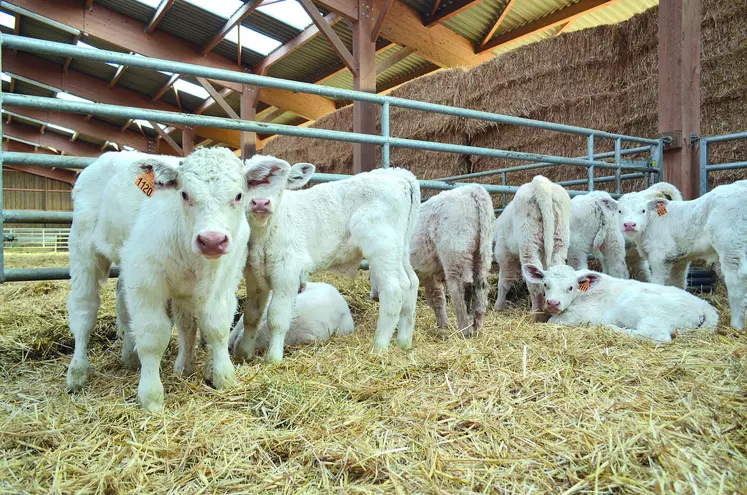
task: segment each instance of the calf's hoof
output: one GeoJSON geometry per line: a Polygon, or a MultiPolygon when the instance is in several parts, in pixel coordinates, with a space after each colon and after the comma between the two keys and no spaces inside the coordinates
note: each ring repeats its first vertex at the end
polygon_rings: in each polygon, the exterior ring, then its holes
{"type": "Polygon", "coordinates": [[[234,385],[236,381],[235,372],[233,365],[230,362],[220,366],[216,366],[213,363],[212,378],[212,384],[214,388],[219,389],[226,388],[234,385]]]}
{"type": "Polygon", "coordinates": [[[90,366],[87,360],[74,360],[70,364],[67,373],[66,386],[68,391],[73,392],[79,391],[84,387],[88,380],[89,370],[90,366]]]}
{"type": "MultiPolygon", "coordinates": [[[[409,351],[413,349],[412,341],[411,339],[407,339],[399,340],[398,338],[397,342],[397,346],[401,349],[405,351],[409,351]]],[[[385,353],[386,349],[384,349],[385,353]]]]}
{"type": "Polygon", "coordinates": [[[194,373],[194,364],[193,360],[189,359],[180,359],[178,357],[174,365],[174,375],[181,377],[188,377],[194,373]]]}
{"type": "Polygon", "coordinates": [[[163,409],[164,401],[164,392],[162,384],[147,386],[141,382],[138,388],[138,399],[139,403],[144,410],[150,412],[155,412],[163,409]]]}

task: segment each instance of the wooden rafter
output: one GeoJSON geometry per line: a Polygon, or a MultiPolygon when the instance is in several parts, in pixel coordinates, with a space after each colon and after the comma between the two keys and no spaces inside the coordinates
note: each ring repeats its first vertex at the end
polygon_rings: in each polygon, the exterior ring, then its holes
{"type": "MultiPolygon", "coordinates": [[[[20,34],[20,30],[22,15],[21,17],[20,13],[16,13],[15,15],[14,22],[14,35],[17,35],[16,36],[20,34]]],[[[14,56],[18,54],[18,50],[13,50],[14,56]]]]}
{"type": "Polygon", "coordinates": [[[334,50],[350,70],[353,74],[357,74],[358,70],[357,64],[353,56],[341,40],[337,34],[321,15],[316,7],[311,0],[298,0],[300,4],[311,18],[314,23],[330,43],[334,50]]]}
{"type": "MultiPolygon", "coordinates": [[[[266,73],[269,67],[280,61],[283,58],[289,55],[316,37],[319,33],[319,28],[313,24],[308,28],[285,44],[275,50],[255,66],[253,71],[257,74],[262,74],[266,73]]],[[[324,17],[328,25],[333,26],[343,18],[335,13],[331,13],[324,17]]]]}
{"type": "Polygon", "coordinates": [[[264,122],[271,122],[285,113],[287,111],[281,108],[274,108],[276,109],[258,119],[259,121],[264,122]]]}
{"type": "Polygon", "coordinates": [[[240,25],[242,21],[252,13],[256,8],[260,6],[263,0],[250,0],[247,2],[242,4],[207,44],[202,49],[201,54],[204,55],[214,49],[225,37],[232,29],[240,25]]]}
{"type": "Polygon", "coordinates": [[[121,131],[123,132],[128,129],[130,128],[135,119],[128,119],[124,125],[122,126],[121,131]]]}
{"type": "Polygon", "coordinates": [[[391,7],[395,0],[385,0],[384,4],[379,12],[371,34],[371,41],[375,43],[379,36],[385,19],[391,7]]]}
{"type": "Polygon", "coordinates": [[[162,139],[168,144],[180,155],[184,156],[183,148],[179,146],[157,123],[153,121],[149,121],[150,124],[157,133],[161,139],[162,139]]]}
{"type": "Polygon", "coordinates": [[[478,52],[482,53],[493,50],[499,47],[519,40],[540,32],[574,20],[579,17],[590,13],[594,11],[612,4],[620,0],[583,0],[515,29],[511,30],[493,38],[480,48],[478,52]]]}
{"type": "Polygon", "coordinates": [[[346,18],[351,21],[357,21],[359,16],[358,7],[358,2],[355,0],[316,0],[316,3],[328,10],[336,13],[346,18]]]}
{"type": "MultiPolygon", "coordinates": [[[[195,114],[201,114],[210,107],[217,102],[213,97],[209,97],[204,100],[202,104],[195,110],[195,114]]],[[[225,97],[232,93],[232,90],[228,88],[223,88],[217,92],[221,97],[225,97]]]]}
{"type": "MultiPolygon", "coordinates": [[[[63,73],[67,73],[69,69],[69,67],[72,61],[72,57],[68,57],[65,61],[63,67],[63,73]]],[[[76,45],[80,39],[80,35],[76,35],[73,39],[73,45],[76,45]]]]}
{"type": "Polygon", "coordinates": [[[149,33],[153,32],[166,14],[175,1],[173,0],[161,0],[161,2],[158,6],[152,18],[146,27],[145,32],[149,33]]]}
{"type": "Polygon", "coordinates": [[[62,168],[52,168],[33,166],[28,166],[18,167],[7,165],[3,168],[7,170],[11,170],[18,172],[26,173],[59,181],[72,185],[74,185],[77,178],[77,174],[74,171],[62,168]]]}
{"type": "Polygon", "coordinates": [[[403,60],[415,52],[415,50],[410,47],[403,47],[377,65],[376,72],[377,77],[387,70],[403,60]]]}
{"type": "Polygon", "coordinates": [[[94,0],[85,0],[85,3],[84,8],[88,10],[91,10],[93,7],[94,0]]]}
{"type": "Polygon", "coordinates": [[[176,82],[181,76],[180,74],[172,74],[164,85],[157,91],[156,95],[153,96],[151,101],[155,102],[161,99],[169,90],[176,82]]]}
{"type": "Polygon", "coordinates": [[[425,19],[424,24],[427,28],[440,23],[452,17],[457,15],[465,10],[481,3],[484,0],[455,0],[442,9],[437,10],[425,19]]]}
{"type": "Polygon", "coordinates": [[[118,82],[128,67],[124,65],[119,65],[114,75],[108,84],[108,87],[111,88],[115,86],[118,82]]]}
{"type": "Polygon", "coordinates": [[[201,77],[197,77],[196,79],[204,89],[208,92],[210,96],[224,111],[231,119],[239,120],[239,116],[231,107],[214,87],[207,79],[201,77]]]}
{"type": "Polygon", "coordinates": [[[21,124],[16,120],[12,124],[3,126],[3,133],[4,137],[13,138],[20,141],[30,143],[34,146],[40,146],[53,148],[59,151],[65,151],[74,154],[84,156],[98,156],[98,147],[99,146],[81,141],[71,142],[69,137],[53,132],[40,133],[38,128],[30,125],[21,124]]]}
{"type": "Polygon", "coordinates": [[[490,29],[484,38],[480,46],[483,46],[488,43],[500,26],[505,19],[516,0],[509,0],[497,19],[492,25],[490,29]]]}

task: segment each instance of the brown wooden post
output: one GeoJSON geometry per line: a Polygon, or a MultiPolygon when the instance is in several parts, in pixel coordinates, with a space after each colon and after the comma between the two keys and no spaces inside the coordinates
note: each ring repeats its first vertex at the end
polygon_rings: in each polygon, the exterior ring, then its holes
{"type": "MultiPolygon", "coordinates": [[[[255,107],[258,100],[258,88],[254,86],[243,85],[240,101],[240,116],[241,120],[256,121],[256,112],[255,107]]],[[[241,133],[241,159],[246,160],[252,157],[257,152],[256,139],[256,133],[243,131],[241,133]]]]}
{"type": "Polygon", "coordinates": [[[195,146],[195,128],[190,126],[186,126],[182,131],[182,152],[184,156],[187,156],[194,152],[195,146]]]}
{"type": "Polygon", "coordinates": [[[664,150],[664,180],[673,184],[680,189],[685,199],[692,199],[698,197],[699,185],[698,145],[696,140],[691,140],[691,136],[700,136],[701,107],[700,84],[700,22],[701,0],[661,0],[659,4],[658,31],[659,84],[658,89],[659,102],[658,117],[659,132],[672,137],[672,143],[664,150]]]}
{"type": "MultiPolygon", "coordinates": [[[[370,40],[374,22],[376,17],[370,0],[358,0],[358,19],[353,25],[353,53],[357,66],[357,74],[354,74],[353,90],[376,93],[376,80],[375,41],[370,40]]],[[[353,115],[353,131],[357,133],[376,134],[376,104],[354,102],[353,115]]],[[[376,145],[366,144],[354,144],[354,173],[358,173],[373,170],[377,167],[376,152],[376,145]]]]}

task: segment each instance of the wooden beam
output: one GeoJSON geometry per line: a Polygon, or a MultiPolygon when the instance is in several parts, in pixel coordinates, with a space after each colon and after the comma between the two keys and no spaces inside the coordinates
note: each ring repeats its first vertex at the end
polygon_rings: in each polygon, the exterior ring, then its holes
{"type": "Polygon", "coordinates": [[[263,0],[249,0],[241,5],[221,28],[203,48],[200,54],[205,55],[214,49],[225,37],[233,28],[239,26],[243,20],[251,14],[256,8],[260,6],[263,0]]]}
{"type": "Polygon", "coordinates": [[[160,127],[157,122],[149,121],[150,124],[157,133],[161,139],[171,146],[175,151],[182,156],[185,156],[183,149],[162,129],[160,127]]]}
{"type": "Polygon", "coordinates": [[[110,88],[114,87],[127,69],[127,66],[123,65],[119,65],[114,75],[108,84],[109,89],[110,88]]]}
{"type": "MultiPolygon", "coordinates": [[[[245,86],[242,92],[240,110],[242,120],[248,120],[252,121],[256,120],[256,114],[255,105],[257,96],[257,87],[245,86]]],[[[253,132],[241,132],[241,159],[246,160],[252,157],[257,152],[257,135],[253,132]]]]}
{"type": "Polygon", "coordinates": [[[327,10],[334,12],[346,18],[351,21],[357,21],[359,16],[359,8],[357,0],[316,0],[316,3],[327,10]]]}
{"type": "Polygon", "coordinates": [[[72,185],[74,185],[78,176],[74,171],[62,168],[53,168],[34,166],[24,166],[20,167],[8,165],[4,165],[4,170],[12,170],[18,172],[26,173],[59,181],[72,185]]]}
{"type": "Polygon", "coordinates": [[[196,132],[194,127],[186,126],[182,131],[182,148],[184,156],[187,156],[194,152],[195,146],[195,138],[196,132]]]}
{"type": "Polygon", "coordinates": [[[685,200],[699,197],[699,145],[691,141],[691,135],[700,136],[701,112],[700,58],[701,52],[701,0],[678,1],[667,0],[660,2],[658,17],[658,55],[659,59],[658,88],[659,105],[658,110],[658,125],[660,133],[672,135],[673,142],[664,150],[664,180],[678,186],[685,200]]]}
{"type": "Polygon", "coordinates": [[[121,131],[123,132],[128,129],[129,129],[131,125],[134,121],[134,119],[128,119],[124,125],[122,126],[121,131]]]}
{"type": "Polygon", "coordinates": [[[94,0],[85,0],[85,3],[84,8],[87,10],[91,10],[93,6],[94,0]]]}
{"type": "Polygon", "coordinates": [[[227,116],[235,120],[239,120],[239,116],[231,107],[207,79],[200,77],[196,77],[197,80],[209,94],[212,99],[223,109],[227,116]]]}
{"type": "MultiPolygon", "coordinates": [[[[195,110],[195,114],[201,114],[211,106],[216,103],[216,99],[210,97],[205,99],[201,105],[195,110]]],[[[222,98],[232,93],[232,90],[228,88],[223,88],[217,92],[222,98]]]]}
{"type": "Polygon", "coordinates": [[[53,148],[57,150],[81,156],[98,156],[99,152],[99,146],[81,141],[71,142],[69,138],[58,133],[50,132],[40,134],[38,128],[29,125],[21,124],[16,121],[11,124],[3,126],[3,133],[4,137],[13,138],[31,143],[35,146],[41,146],[53,148]]]}
{"type": "Polygon", "coordinates": [[[493,24],[480,45],[481,47],[487,44],[493,36],[507,16],[514,4],[516,0],[509,0],[497,19],[493,24]]]}
{"type": "Polygon", "coordinates": [[[287,111],[281,108],[276,108],[276,109],[258,119],[259,121],[264,122],[271,122],[285,113],[287,111]]]}
{"type": "MultiPolygon", "coordinates": [[[[14,35],[18,36],[19,34],[20,36],[20,30],[22,19],[22,15],[21,17],[20,13],[15,13],[14,20],[14,35]]],[[[15,49],[13,51],[14,56],[16,56],[19,50],[15,49]]]]}
{"type": "Polygon", "coordinates": [[[156,28],[168,11],[173,4],[175,0],[161,0],[161,2],[158,6],[152,18],[146,27],[145,30],[146,33],[152,33],[156,28]]]}
{"type": "Polygon", "coordinates": [[[371,41],[375,43],[379,36],[385,19],[391,7],[395,0],[385,0],[383,5],[379,12],[371,34],[371,41]]]}
{"type": "MultiPolygon", "coordinates": [[[[358,72],[354,73],[353,90],[376,93],[376,49],[375,42],[371,40],[372,20],[368,15],[360,15],[358,20],[353,24],[353,48],[355,56],[355,61],[359,68],[358,72]]],[[[377,120],[376,113],[377,107],[373,104],[355,101],[353,108],[353,133],[375,134],[377,120]]],[[[376,145],[355,143],[353,147],[353,173],[359,173],[375,169],[377,165],[376,158],[376,145]]],[[[359,0],[359,12],[363,12],[363,2],[368,0],[359,0]]]]}
{"type": "MultiPolygon", "coordinates": [[[[492,58],[491,54],[481,55],[475,54],[472,43],[442,25],[438,25],[428,28],[422,25],[422,17],[413,9],[400,2],[394,2],[383,24],[381,32],[382,37],[399,45],[410,47],[416,50],[419,56],[442,67],[470,67],[478,65],[492,58]]],[[[381,12],[385,0],[372,0],[376,11],[381,12]]]]}
{"type": "Polygon", "coordinates": [[[613,4],[621,0],[582,0],[579,2],[571,5],[546,16],[535,20],[518,28],[511,30],[493,38],[477,50],[480,53],[491,51],[506,44],[511,43],[570,21],[599,9],[613,4]]]}
{"type": "Polygon", "coordinates": [[[383,73],[387,70],[403,60],[415,52],[415,50],[410,47],[404,47],[399,50],[387,58],[377,65],[376,70],[376,77],[383,73]]]}
{"type": "MultiPolygon", "coordinates": [[[[255,66],[253,72],[257,74],[265,74],[269,68],[276,63],[313,39],[319,34],[319,28],[313,24],[305,30],[285,44],[275,50],[255,66]]],[[[330,26],[333,26],[343,18],[337,14],[333,12],[324,17],[325,22],[330,26]]]]}
{"type": "Polygon", "coordinates": [[[297,0],[311,18],[313,22],[330,43],[334,50],[354,75],[358,72],[358,67],[354,58],[337,34],[321,15],[316,7],[311,0],[297,0]]]}
{"type": "MultiPolygon", "coordinates": [[[[67,73],[69,69],[69,67],[72,61],[72,57],[68,57],[65,61],[63,67],[63,73],[67,73]]],[[[80,39],[80,35],[76,35],[73,39],[73,43],[71,44],[76,45],[80,39]]]]}
{"type": "Polygon", "coordinates": [[[152,98],[150,101],[155,102],[161,99],[176,82],[181,76],[180,74],[172,74],[167,81],[166,81],[152,98]]]}
{"type": "Polygon", "coordinates": [[[453,0],[452,2],[442,9],[433,13],[425,19],[424,24],[426,27],[430,27],[440,23],[457,15],[465,10],[477,5],[481,3],[484,0],[453,0]]]}
{"type": "Polygon", "coordinates": [[[304,98],[294,101],[288,98],[289,92],[270,88],[261,88],[259,98],[263,102],[273,106],[286,108],[286,109],[311,120],[316,120],[327,114],[337,110],[334,102],[325,98],[318,97],[314,99],[304,98]]]}

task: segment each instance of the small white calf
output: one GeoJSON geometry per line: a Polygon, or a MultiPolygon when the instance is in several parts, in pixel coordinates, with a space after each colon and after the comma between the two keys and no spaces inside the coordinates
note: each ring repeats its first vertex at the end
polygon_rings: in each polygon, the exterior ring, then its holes
{"type": "Polygon", "coordinates": [[[176,366],[190,366],[195,327],[199,326],[212,350],[212,383],[219,388],[234,381],[234,372],[227,350],[228,335],[236,304],[235,294],[246,257],[249,230],[244,211],[247,179],[241,162],[225,147],[198,150],[183,160],[133,153],[106,153],[80,175],[73,191],[74,213],[70,237],[71,293],[68,302],[70,326],[76,342],[75,352],[68,371],[68,389],[75,390],[85,385],[89,367],[86,350],[100,304],[99,283],[106,278],[111,264],[120,262],[122,280],[118,293],[118,325],[124,338],[123,357],[130,365],[136,349],[141,365],[141,377],[138,392],[139,403],[147,410],[157,410],[163,406],[163,389],[159,374],[160,361],[170,339],[172,324],[166,311],[170,298],[180,335],[180,356],[176,366]]]}
{"type": "MultiPolygon", "coordinates": [[[[527,263],[548,267],[566,263],[569,245],[570,229],[569,223],[570,209],[570,197],[563,187],[553,183],[543,176],[535,176],[531,182],[520,187],[512,200],[495,222],[494,237],[495,242],[494,255],[500,266],[498,288],[498,295],[495,305],[496,311],[504,308],[508,291],[514,282],[521,279],[521,265],[527,263]]],[[[547,318],[541,313],[543,306],[543,294],[540,286],[532,283],[527,283],[531,298],[533,318],[537,321],[542,321],[547,318]]]]}
{"type": "Polygon", "coordinates": [[[628,272],[625,261],[625,239],[618,228],[617,207],[609,193],[601,191],[595,191],[587,194],[574,197],[571,201],[570,224],[570,242],[568,252],[568,265],[577,270],[588,268],[588,255],[592,253],[601,263],[603,272],[613,277],[620,278],[628,278],[628,272]]]}
{"type": "Polygon", "coordinates": [[[282,360],[284,342],[288,331],[299,286],[313,271],[334,270],[355,275],[363,256],[369,261],[370,271],[380,289],[380,312],[373,348],[377,353],[386,349],[395,329],[399,329],[397,341],[402,348],[411,348],[418,280],[409,260],[409,248],[420,208],[420,190],[418,182],[410,172],[402,169],[381,169],[356,175],[345,180],[321,184],[305,190],[289,191],[284,189],[298,189],[307,183],[314,171],[314,165],[301,163],[291,167],[287,162],[273,157],[258,155],[247,161],[250,184],[255,186],[248,209],[248,217],[252,232],[246,269],[247,299],[244,313],[245,333],[236,348],[238,357],[248,359],[254,356],[256,332],[271,289],[273,294],[267,313],[270,341],[265,358],[269,363],[282,360]]]}
{"type": "Polygon", "coordinates": [[[586,270],[575,271],[571,267],[560,265],[544,270],[537,265],[527,264],[523,266],[523,274],[527,281],[538,284],[543,284],[546,296],[546,309],[552,316],[548,322],[572,325],[589,324],[607,326],[619,331],[656,342],[669,342],[675,332],[690,329],[707,328],[714,331],[718,322],[718,313],[705,301],[676,287],[665,287],[633,280],[625,280],[586,270]]]}
{"type": "Polygon", "coordinates": [[[623,210],[622,205],[630,204],[642,198],[649,199],[663,198],[672,201],[682,201],[682,196],[678,189],[673,185],[665,182],[660,182],[652,185],[643,191],[625,194],[618,200],[617,213],[617,219],[619,230],[623,233],[625,240],[625,259],[631,278],[644,282],[651,281],[649,264],[645,259],[641,257],[634,239],[635,225],[634,221],[631,225],[630,220],[621,220],[620,216],[623,210]]]}
{"type": "Polygon", "coordinates": [[[747,199],[747,181],[738,181],[732,184],[719,186],[697,199],[689,201],[669,201],[663,198],[649,199],[637,197],[619,205],[621,227],[636,242],[639,252],[650,264],[653,283],[685,288],[687,272],[691,261],[702,260],[709,264],[719,260],[728,294],[732,328],[744,329],[747,306],[747,199]]]}
{"type": "MultiPolygon", "coordinates": [[[[309,343],[326,340],[332,336],[344,336],[354,332],[354,323],[347,303],[337,289],[330,284],[309,282],[297,296],[292,320],[285,341],[286,346],[309,343]]],[[[257,333],[255,348],[261,350],[266,350],[270,340],[270,333],[267,321],[267,308],[265,308],[257,333]]],[[[243,339],[244,325],[242,316],[232,331],[229,340],[229,346],[234,348],[234,353],[238,350],[235,346],[243,339]]]]}
{"type": "MultiPolygon", "coordinates": [[[[491,196],[481,185],[470,185],[442,192],[421,204],[417,226],[410,246],[410,260],[419,279],[424,285],[427,302],[435,312],[438,326],[445,329],[448,325],[443,286],[446,282],[456,315],[460,331],[466,336],[470,336],[482,326],[488,302],[488,275],[491,265],[494,214],[491,196]]],[[[378,291],[375,282],[372,278],[371,298],[378,299],[378,291]]]]}

